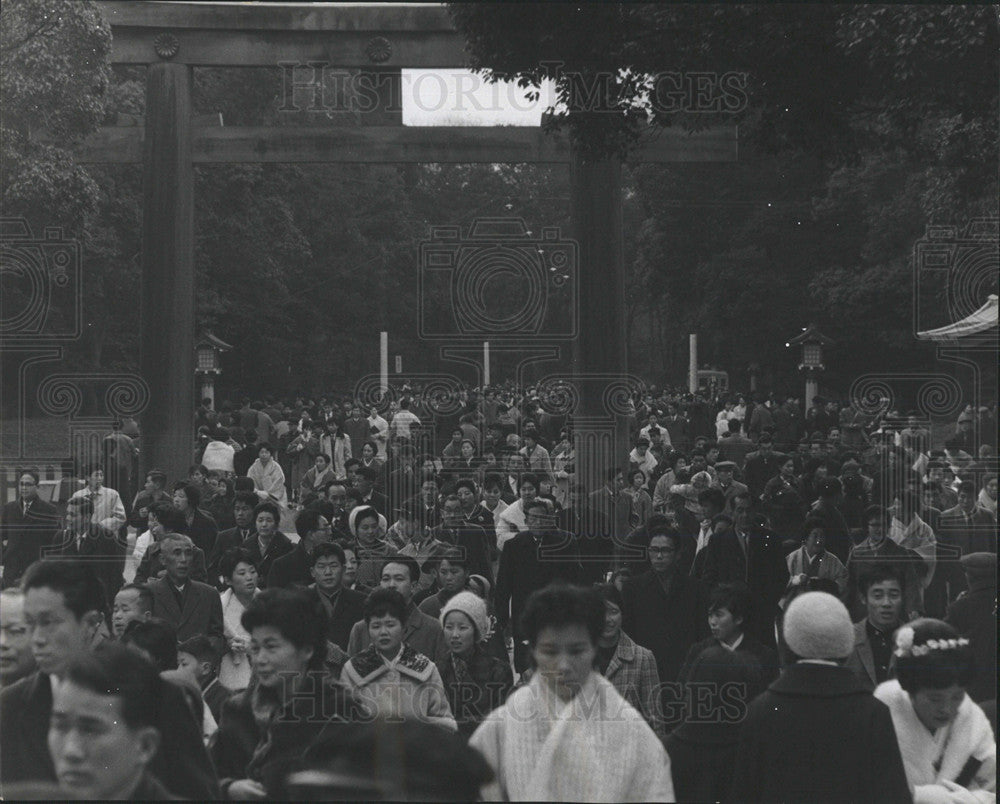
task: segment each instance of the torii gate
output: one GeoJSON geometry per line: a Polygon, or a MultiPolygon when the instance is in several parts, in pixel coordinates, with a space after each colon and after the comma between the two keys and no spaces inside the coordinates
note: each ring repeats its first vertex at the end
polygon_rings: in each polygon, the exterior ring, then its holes
{"type": "MultiPolygon", "coordinates": [[[[587,163],[573,154],[564,137],[546,135],[539,129],[512,127],[404,127],[391,98],[405,68],[468,68],[464,40],[441,5],[169,3],[97,0],[113,33],[112,63],[147,66],[145,128],[106,128],[86,141],[77,152],[81,163],[143,163],[142,291],[141,296],[141,370],[151,395],[143,420],[143,467],[159,467],[173,477],[185,477],[193,445],[195,304],[193,246],[193,168],[195,164],[263,162],[280,163],[466,163],[485,162],[567,163],[570,167],[573,226],[579,249],[579,296],[581,327],[575,342],[574,376],[622,376],[626,365],[621,205],[621,163],[615,159],[587,163]],[[379,78],[381,107],[370,116],[370,124],[348,127],[199,127],[191,112],[191,84],[193,67],[275,67],[282,63],[321,63],[331,68],[372,72],[379,78]]],[[[731,126],[690,135],[669,129],[657,130],[636,154],[636,161],[669,162],[735,161],[737,154],[736,128],[731,126]]],[[[613,454],[620,455],[626,436],[621,411],[617,411],[613,454]]],[[[607,418],[607,402],[587,396],[579,406],[607,418]]],[[[579,476],[593,484],[596,474],[582,470],[579,476]]]]}

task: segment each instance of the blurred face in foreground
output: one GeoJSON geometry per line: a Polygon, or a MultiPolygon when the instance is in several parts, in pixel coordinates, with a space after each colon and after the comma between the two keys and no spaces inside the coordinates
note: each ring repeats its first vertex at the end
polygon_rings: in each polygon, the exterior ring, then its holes
{"type": "Polygon", "coordinates": [[[159,731],[151,727],[132,728],[124,721],[121,698],[114,695],[103,695],[68,681],[55,686],[48,738],[48,745],[59,783],[64,789],[85,800],[120,800],[129,798],[138,783],[147,764],[153,759],[160,741],[159,731]]]}
{"type": "Polygon", "coordinates": [[[542,679],[561,700],[568,701],[575,696],[591,673],[596,649],[585,626],[581,622],[542,628],[532,646],[532,652],[538,673],[542,679]]]}

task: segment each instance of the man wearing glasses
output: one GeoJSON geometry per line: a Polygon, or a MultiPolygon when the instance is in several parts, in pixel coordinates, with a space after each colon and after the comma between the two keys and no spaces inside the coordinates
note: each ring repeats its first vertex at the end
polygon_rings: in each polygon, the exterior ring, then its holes
{"type": "Polygon", "coordinates": [[[680,534],[668,526],[650,531],[646,548],[649,565],[648,571],[626,581],[622,591],[624,605],[623,614],[623,630],[638,644],[651,650],[656,660],[660,679],[665,682],[676,681],[685,656],[691,645],[708,635],[706,618],[702,615],[705,605],[701,582],[681,570],[679,561],[682,542],[680,534]]]}
{"type": "Polygon", "coordinates": [[[579,547],[573,534],[554,528],[554,518],[546,501],[535,499],[525,505],[526,529],[509,540],[501,553],[496,586],[496,616],[499,628],[505,630],[509,623],[515,646],[514,665],[518,673],[523,673],[529,665],[529,653],[521,627],[521,614],[530,594],[554,581],[579,582],[581,571],[579,547]]]}

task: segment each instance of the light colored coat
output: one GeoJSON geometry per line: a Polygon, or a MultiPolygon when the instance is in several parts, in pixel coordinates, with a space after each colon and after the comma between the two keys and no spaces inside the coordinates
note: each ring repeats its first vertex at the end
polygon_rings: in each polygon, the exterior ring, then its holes
{"type": "Polygon", "coordinates": [[[609,681],[592,672],[575,697],[567,703],[558,699],[538,673],[527,685],[513,692],[504,706],[491,713],[471,737],[470,745],[482,754],[497,775],[494,781],[482,787],[481,796],[486,801],[577,801],[600,802],[675,801],[669,758],[662,744],[640,715],[617,691],[609,681]]]}
{"type": "Polygon", "coordinates": [[[381,717],[399,717],[433,723],[454,731],[458,729],[438,670],[433,661],[404,643],[400,654],[393,661],[385,660],[372,645],[346,662],[340,680],[356,692],[381,717]]]}
{"type": "Polygon", "coordinates": [[[933,735],[920,721],[912,705],[909,694],[902,689],[896,679],[882,683],[873,694],[889,707],[898,741],[908,782],[917,804],[948,801],[969,800],[990,804],[996,800],[996,745],[988,719],[980,707],[966,695],[961,703],[955,721],[933,735]],[[969,797],[958,799],[947,789],[962,772],[970,759],[981,763],[966,787],[969,797]]]}

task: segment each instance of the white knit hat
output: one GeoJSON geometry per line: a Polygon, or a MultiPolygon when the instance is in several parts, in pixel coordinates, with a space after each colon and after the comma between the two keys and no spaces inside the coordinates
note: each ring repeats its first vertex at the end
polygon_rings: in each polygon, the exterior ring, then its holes
{"type": "Polygon", "coordinates": [[[487,609],[486,602],[473,592],[465,591],[456,594],[441,608],[440,621],[443,627],[447,615],[453,611],[461,612],[468,617],[476,628],[478,641],[484,641],[490,636],[491,624],[487,609]]]}
{"type": "Polygon", "coordinates": [[[786,644],[791,651],[801,659],[835,660],[849,656],[854,649],[854,630],[848,611],[842,602],[832,595],[822,592],[807,592],[794,599],[789,606],[784,616],[783,631],[786,644]]]}

